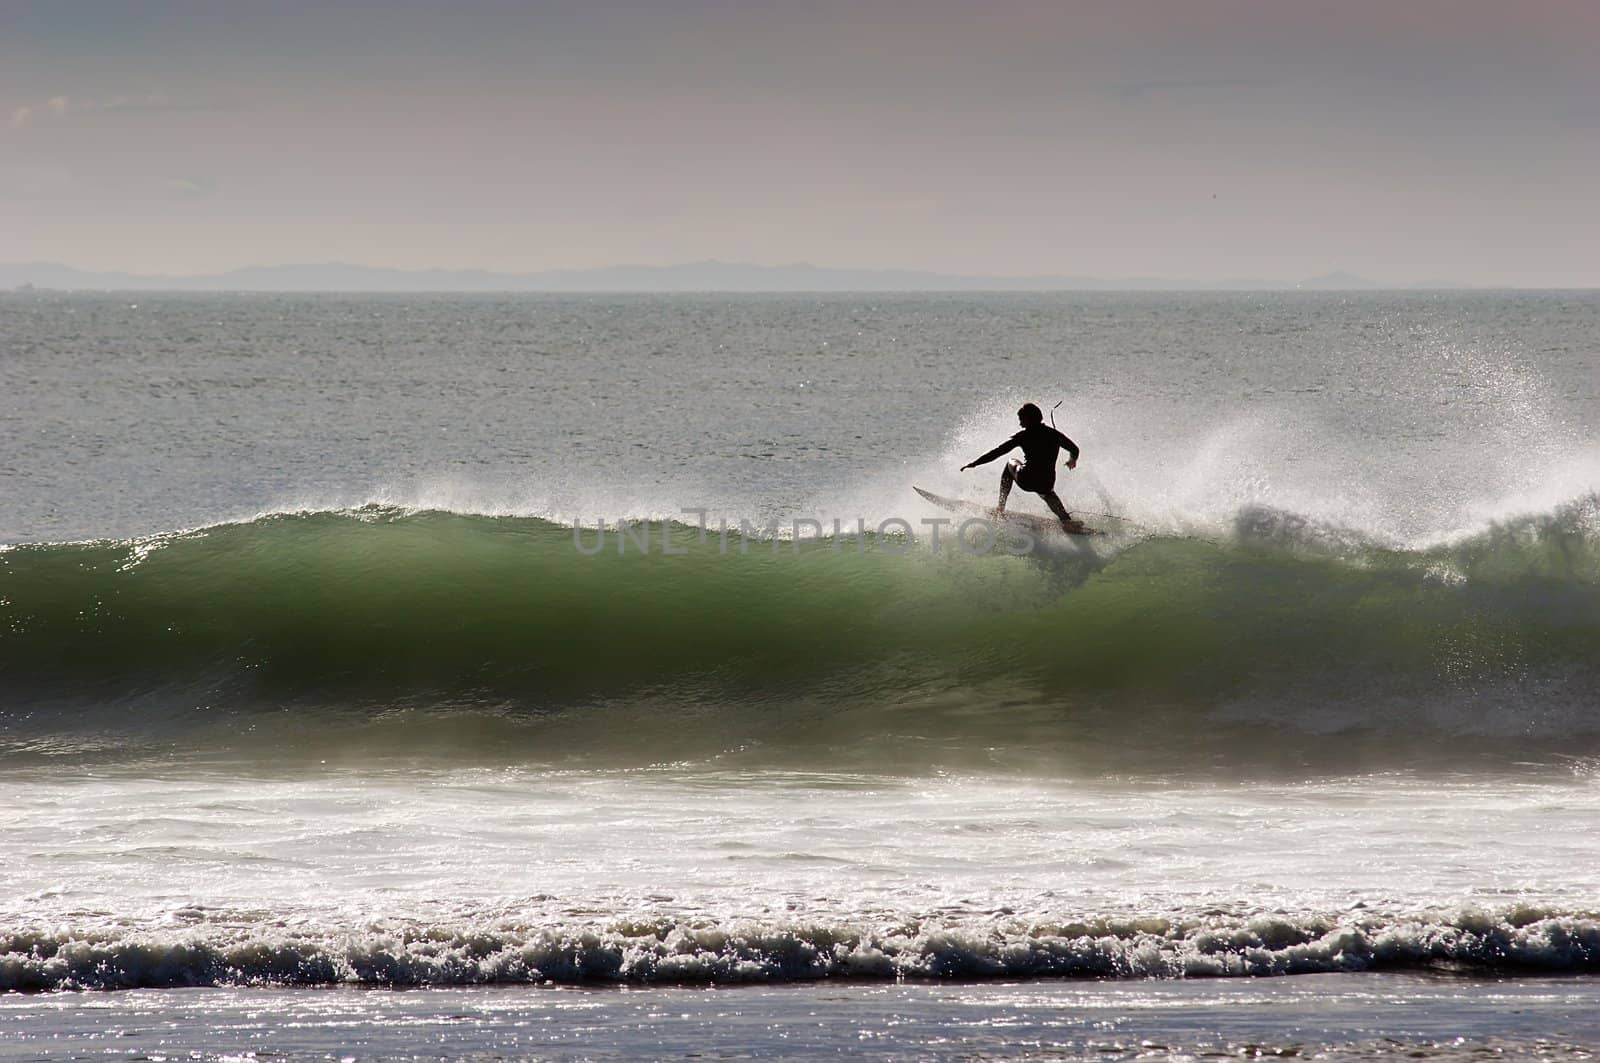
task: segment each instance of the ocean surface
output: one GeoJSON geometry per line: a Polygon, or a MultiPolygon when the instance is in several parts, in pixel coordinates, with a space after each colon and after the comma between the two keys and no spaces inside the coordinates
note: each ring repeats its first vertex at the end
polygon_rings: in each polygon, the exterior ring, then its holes
{"type": "Polygon", "coordinates": [[[617,296],[301,296],[0,293],[0,1058],[288,1055],[777,1058],[867,1052],[890,1058],[1150,1058],[1290,1052],[1317,1058],[1592,1058],[1600,1033],[1600,292],[617,296]],[[1057,489],[1099,536],[1067,538],[952,518],[911,488],[990,504],[1001,464],[956,470],[1015,431],[1017,405],[1044,406],[1084,453],[1057,489]]]}

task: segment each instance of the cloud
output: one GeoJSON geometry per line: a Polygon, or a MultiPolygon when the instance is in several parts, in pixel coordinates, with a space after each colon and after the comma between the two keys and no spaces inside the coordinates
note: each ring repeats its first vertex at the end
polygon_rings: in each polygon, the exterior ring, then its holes
{"type": "Polygon", "coordinates": [[[61,119],[74,110],[94,109],[96,105],[92,100],[75,103],[69,96],[55,96],[41,102],[22,105],[14,109],[11,124],[13,128],[21,128],[37,121],[61,119]]]}
{"type": "Polygon", "coordinates": [[[42,122],[63,120],[71,116],[115,112],[189,110],[203,109],[202,105],[173,103],[164,93],[151,93],[142,95],[121,95],[105,98],[91,98],[57,95],[41,101],[22,104],[13,109],[10,122],[11,128],[18,129],[42,122]]]}

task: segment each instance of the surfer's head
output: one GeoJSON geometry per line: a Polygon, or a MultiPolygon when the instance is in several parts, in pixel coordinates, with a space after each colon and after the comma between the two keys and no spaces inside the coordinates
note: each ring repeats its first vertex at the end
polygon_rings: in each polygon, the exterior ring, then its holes
{"type": "Polygon", "coordinates": [[[1030,402],[1021,406],[1017,412],[1018,419],[1023,426],[1027,427],[1042,423],[1044,418],[1042,412],[1038,406],[1030,402]]]}

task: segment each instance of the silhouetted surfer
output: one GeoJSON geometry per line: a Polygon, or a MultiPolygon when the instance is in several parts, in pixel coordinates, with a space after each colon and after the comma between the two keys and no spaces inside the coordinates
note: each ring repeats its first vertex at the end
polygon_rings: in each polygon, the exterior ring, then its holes
{"type": "Polygon", "coordinates": [[[997,447],[963,466],[961,471],[985,464],[1018,447],[1023,451],[1025,462],[1008,462],[1002,473],[996,516],[1003,515],[1013,483],[1025,490],[1038,494],[1060,521],[1064,530],[1071,533],[1078,527],[1054,490],[1056,462],[1061,448],[1070,452],[1066,468],[1075,468],[1080,452],[1079,446],[1053,426],[1046,426],[1040,408],[1031,402],[1023,405],[1017,415],[1023,429],[997,447]]]}

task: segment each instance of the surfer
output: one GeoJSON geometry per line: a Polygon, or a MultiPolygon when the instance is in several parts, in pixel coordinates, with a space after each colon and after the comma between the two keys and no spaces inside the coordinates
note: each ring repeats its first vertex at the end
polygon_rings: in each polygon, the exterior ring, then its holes
{"type": "Polygon", "coordinates": [[[1007,499],[1013,484],[1040,496],[1059,520],[1064,531],[1073,533],[1078,527],[1055,491],[1056,463],[1060,450],[1064,448],[1071,454],[1065,466],[1070,470],[1076,467],[1080,449],[1071,439],[1052,426],[1045,426],[1043,414],[1038,406],[1030,402],[1023,405],[1016,414],[1023,428],[1008,440],[962,467],[961,471],[985,464],[1020,446],[1023,452],[1024,462],[1009,461],[1002,473],[998,503],[994,512],[997,517],[1004,514],[1007,499]]]}

